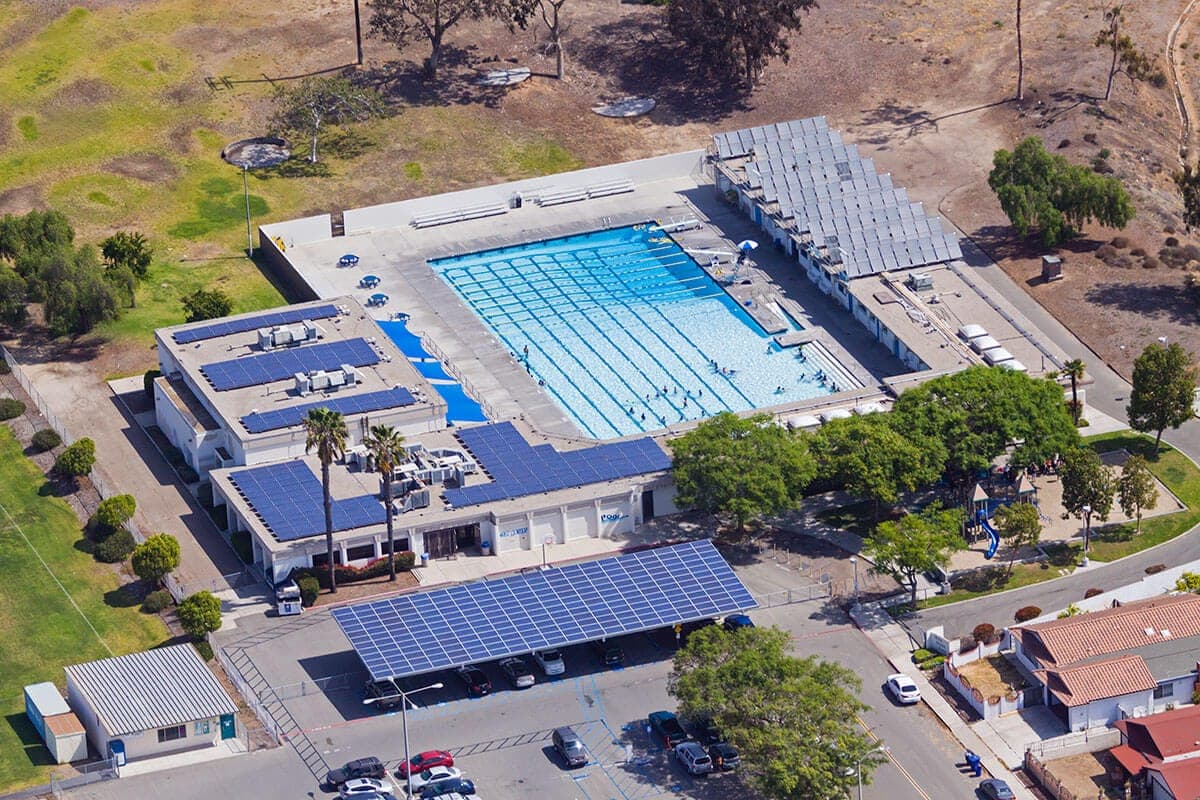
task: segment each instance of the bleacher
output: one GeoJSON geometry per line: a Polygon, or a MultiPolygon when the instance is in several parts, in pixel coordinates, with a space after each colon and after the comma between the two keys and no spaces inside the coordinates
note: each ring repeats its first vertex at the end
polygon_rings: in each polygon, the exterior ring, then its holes
{"type": "Polygon", "coordinates": [[[477,219],[504,214],[508,212],[509,206],[504,203],[494,203],[467,207],[446,211],[414,216],[411,221],[412,226],[419,229],[462,221],[477,219]]]}
{"type": "Polygon", "coordinates": [[[544,192],[536,198],[537,205],[543,207],[620,194],[634,191],[635,187],[631,180],[627,179],[596,184],[590,186],[544,192]]]}

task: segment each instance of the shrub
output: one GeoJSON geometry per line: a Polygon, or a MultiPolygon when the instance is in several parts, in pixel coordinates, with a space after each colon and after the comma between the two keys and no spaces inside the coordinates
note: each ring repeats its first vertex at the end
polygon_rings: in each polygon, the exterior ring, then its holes
{"type": "Polygon", "coordinates": [[[305,607],[310,607],[314,605],[319,595],[320,587],[318,580],[310,575],[306,575],[299,578],[297,582],[301,593],[302,605],[305,607]]]}
{"type": "Polygon", "coordinates": [[[972,637],[977,641],[985,644],[993,642],[996,635],[996,631],[995,626],[989,623],[981,623],[976,625],[972,632],[972,637]]]}
{"type": "Polygon", "coordinates": [[[1084,141],[1090,144],[1095,144],[1097,141],[1097,136],[1095,132],[1088,132],[1084,133],[1082,137],[1084,141]]]}
{"type": "Polygon", "coordinates": [[[141,610],[146,613],[158,613],[170,606],[172,603],[172,598],[168,591],[160,589],[149,593],[144,600],[141,606],[141,610]]]}
{"type": "Polygon", "coordinates": [[[115,531],[97,545],[94,550],[94,555],[97,560],[106,563],[116,563],[124,561],[135,549],[136,543],[132,535],[126,530],[122,528],[115,531]]]}
{"type": "Polygon", "coordinates": [[[928,670],[935,669],[942,666],[947,658],[940,654],[934,654],[933,656],[919,663],[918,667],[923,670],[928,670]]]}
{"type": "Polygon", "coordinates": [[[1084,595],[1084,599],[1086,599],[1102,594],[1104,590],[1097,588],[1092,587],[1085,591],[1084,595]]]}
{"type": "Polygon", "coordinates": [[[1135,247],[1130,250],[1130,255],[1137,257],[1145,257],[1146,253],[1145,249],[1139,246],[1140,247],[1135,247]]]}
{"type": "Polygon", "coordinates": [[[1163,571],[1167,568],[1165,564],[1160,563],[1146,567],[1144,571],[1147,575],[1159,573],[1163,571]]]}
{"type": "Polygon", "coordinates": [[[1028,621],[1041,615],[1041,608],[1031,605],[1020,608],[1014,615],[1014,620],[1019,623],[1028,621]]]}
{"type": "Polygon", "coordinates": [[[1128,237],[1121,236],[1117,236],[1110,240],[1112,247],[1119,249],[1126,249],[1129,245],[1128,237]]]}
{"type": "Polygon", "coordinates": [[[93,440],[85,437],[68,446],[57,458],[53,469],[61,475],[72,477],[79,477],[86,476],[94,466],[95,460],[95,446],[93,440]]]}
{"type": "Polygon", "coordinates": [[[1192,697],[1192,703],[1195,705],[1200,705],[1200,687],[1194,690],[1192,697]]]}
{"type": "Polygon", "coordinates": [[[1058,149],[1065,149],[1071,145],[1071,141],[1069,138],[1065,138],[1060,141],[1058,145],[1058,149]]]}
{"type": "Polygon", "coordinates": [[[24,403],[13,398],[0,398],[0,421],[13,419],[20,416],[25,413],[26,407],[24,403]]]}
{"type": "Polygon", "coordinates": [[[1155,269],[1161,266],[1162,261],[1152,256],[1147,256],[1143,258],[1142,265],[1143,269],[1155,269]]]}
{"type": "Polygon", "coordinates": [[[911,658],[914,663],[919,663],[937,654],[936,653],[925,648],[919,648],[913,652],[911,658]]]}
{"type": "Polygon", "coordinates": [[[114,530],[122,526],[131,519],[136,509],[136,502],[132,495],[124,494],[113,496],[102,501],[97,508],[95,516],[97,522],[109,530],[114,530]]]}
{"type": "Polygon", "coordinates": [[[209,633],[218,630],[221,626],[221,608],[219,599],[206,590],[202,590],[186,597],[179,605],[178,610],[179,621],[185,632],[195,639],[201,639],[209,633]]]}
{"type": "Polygon", "coordinates": [[[52,429],[46,428],[35,432],[32,438],[32,445],[38,452],[43,452],[52,450],[60,445],[62,440],[58,433],[52,429]]]}
{"type": "Polygon", "coordinates": [[[132,554],[131,565],[134,572],[141,579],[156,585],[164,577],[178,567],[180,562],[180,547],[176,538],[166,533],[158,533],[149,537],[135,548],[132,554]]]}
{"type": "Polygon", "coordinates": [[[1173,248],[1179,246],[1179,240],[1173,236],[1168,236],[1164,242],[1164,246],[1173,248]]]}
{"type": "Polygon", "coordinates": [[[145,372],[143,380],[144,391],[148,400],[153,401],[154,397],[153,383],[156,378],[161,376],[162,372],[157,369],[152,369],[145,372]]]}
{"type": "Polygon", "coordinates": [[[1095,252],[1095,257],[1104,262],[1108,263],[1115,259],[1118,255],[1116,248],[1108,244],[1099,246],[1095,252]]]}
{"type": "MultiPolygon", "coordinates": [[[[388,574],[389,570],[386,555],[370,562],[361,568],[351,566],[335,565],[336,579],[339,585],[357,582],[382,576],[388,574]]],[[[311,575],[317,579],[321,588],[328,589],[328,571],[326,567],[297,570],[293,572],[293,577],[299,580],[300,575],[311,575]]],[[[416,558],[415,553],[407,551],[395,553],[396,567],[398,572],[410,570],[414,566],[416,558]]]]}
{"type": "Polygon", "coordinates": [[[213,661],[214,655],[211,644],[204,640],[198,640],[193,642],[194,647],[202,658],[206,661],[213,661]]]}
{"type": "MultiPolygon", "coordinates": [[[[1101,148],[1097,154],[1097,158],[1102,159],[1108,159],[1111,155],[1111,151],[1107,148],[1101,148]]],[[[1115,245],[1121,247],[1126,245],[1115,245]]]]}
{"type": "Polygon", "coordinates": [[[966,653],[975,648],[977,644],[976,640],[970,636],[965,636],[960,641],[960,652],[966,653]]]}

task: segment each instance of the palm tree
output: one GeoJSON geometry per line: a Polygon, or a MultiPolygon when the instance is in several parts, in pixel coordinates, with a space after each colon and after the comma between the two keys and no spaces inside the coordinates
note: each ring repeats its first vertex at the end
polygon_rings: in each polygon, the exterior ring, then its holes
{"type": "Polygon", "coordinates": [[[1072,412],[1075,425],[1078,426],[1080,410],[1077,393],[1077,383],[1084,376],[1085,366],[1084,362],[1079,359],[1073,359],[1065,364],[1063,371],[1070,379],[1071,383],[1072,399],[1072,412]]]}
{"type": "Polygon", "coordinates": [[[381,424],[372,426],[364,443],[374,458],[377,469],[382,477],[385,503],[389,566],[389,581],[396,581],[396,569],[394,557],[394,536],[392,494],[393,472],[406,456],[406,451],[403,445],[404,437],[391,426],[381,424]]]}
{"type": "Polygon", "coordinates": [[[331,593],[337,592],[334,556],[332,511],[332,501],[330,491],[330,464],[344,454],[348,432],[342,413],[325,408],[317,408],[309,411],[303,423],[306,434],[306,453],[311,453],[315,448],[322,467],[322,477],[323,497],[330,589],[331,593]]]}

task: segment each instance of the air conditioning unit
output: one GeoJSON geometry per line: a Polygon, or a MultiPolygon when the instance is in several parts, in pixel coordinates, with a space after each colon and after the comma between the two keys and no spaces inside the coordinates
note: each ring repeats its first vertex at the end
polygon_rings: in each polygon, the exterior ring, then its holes
{"type": "Polygon", "coordinates": [[[357,374],[354,367],[348,364],[342,364],[340,368],[344,385],[349,386],[355,386],[357,379],[357,374]]]}
{"type": "Polygon", "coordinates": [[[313,391],[322,391],[330,387],[330,377],[328,373],[321,371],[314,371],[309,373],[309,378],[311,385],[313,391]]]}
{"type": "Polygon", "coordinates": [[[299,396],[308,396],[312,391],[312,386],[309,377],[306,373],[300,372],[294,374],[295,390],[299,396]]]}
{"type": "Polygon", "coordinates": [[[914,273],[909,274],[906,282],[909,288],[915,291],[931,290],[933,287],[932,277],[926,273],[914,273]]]}

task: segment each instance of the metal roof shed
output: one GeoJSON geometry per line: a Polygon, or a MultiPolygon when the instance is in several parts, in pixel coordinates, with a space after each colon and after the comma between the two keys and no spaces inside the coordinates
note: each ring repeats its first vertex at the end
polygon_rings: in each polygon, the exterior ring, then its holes
{"type": "Polygon", "coordinates": [[[93,745],[102,754],[123,749],[126,758],[132,759],[213,744],[235,735],[236,706],[191,645],[183,644],[65,667],[68,701],[86,728],[93,745]],[[110,747],[117,740],[121,745],[110,747]]]}

